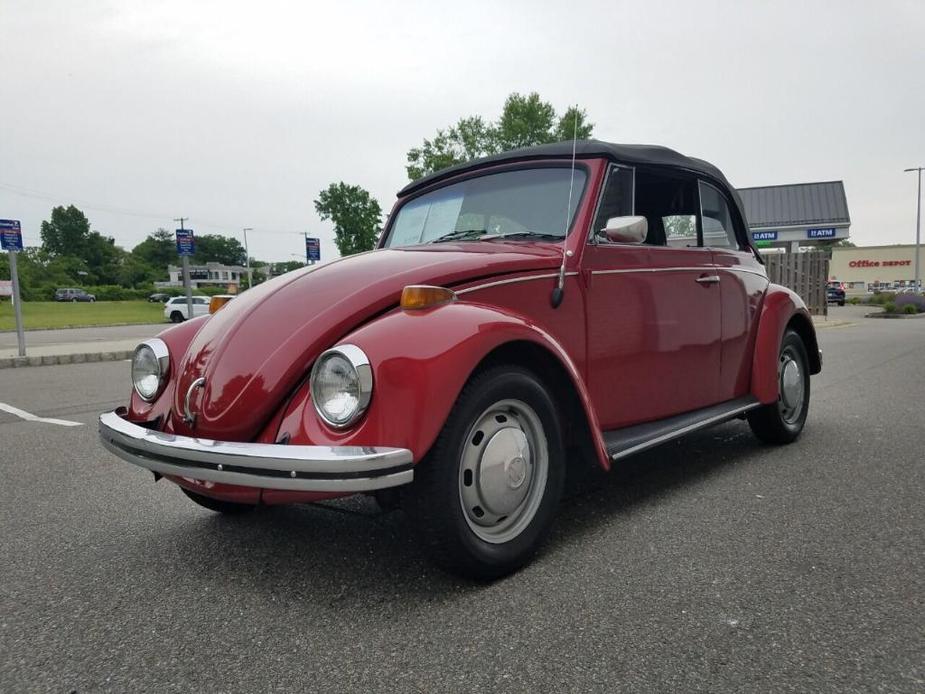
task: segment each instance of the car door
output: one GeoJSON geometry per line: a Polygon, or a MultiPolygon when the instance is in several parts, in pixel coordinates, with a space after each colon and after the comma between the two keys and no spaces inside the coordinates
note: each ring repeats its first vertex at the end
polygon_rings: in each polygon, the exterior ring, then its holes
{"type": "Polygon", "coordinates": [[[710,249],[717,274],[721,299],[721,367],[718,382],[718,396],[721,402],[746,395],[749,391],[752,355],[757,328],[758,313],[768,282],[764,268],[747,245],[745,225],[727,192],[717,185],[702,180],[699,182],[704,246],[710,249]]]}
{"type": "Polygon", "coordinates": [[[608,172],[581,267],[587,287],[587,382],[603,429],[609,430],[701,408],[717,402],[717,384],[720,373],[720,297],[711,251],[700,244],[698,187],[696,178],[683,173],[614,167],[608,172]],[[648,235],[643,245],[611,243],[600,233],[609,217],[633,214],[647,217],[648,235]]]}

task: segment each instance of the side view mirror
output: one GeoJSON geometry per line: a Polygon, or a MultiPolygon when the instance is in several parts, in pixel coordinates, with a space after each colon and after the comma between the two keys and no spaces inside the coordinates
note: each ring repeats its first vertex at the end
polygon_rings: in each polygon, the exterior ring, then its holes
{"type": "Polygon", "coordinates": [[[609,241],[618,243],[639,244],[643,243],[647,237],[648,229],[647,219],[642,216],[623,216],[609,218],[602,232],[609,241]]]}

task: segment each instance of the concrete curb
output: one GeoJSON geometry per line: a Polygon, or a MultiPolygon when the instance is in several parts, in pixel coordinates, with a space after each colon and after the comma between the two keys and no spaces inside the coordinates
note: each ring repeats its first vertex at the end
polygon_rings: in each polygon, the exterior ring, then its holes
{"type": "Polygon", "coordinates": [[[54,355],[0,358],[0,369],[11,368],[71,364],[126,360],[132,357],[134,350],[121,350],[119,351],[82,353],[54,355]]]}
{"type": "MultiPolygon", "coordinates": [[[[169,326],[173,324],[166,321],[152,323],[148,322],[140,323],[118,323],[106,324],[84,325],[70,325],[51,327],[31,327],[25,328],[25,333],[33,332],[59,330],[85,329],[92,328],[130,327],[141,326],[169,326]]],[[[15,329],[0,329],[0,334],[16,334],[15,329]]]]}

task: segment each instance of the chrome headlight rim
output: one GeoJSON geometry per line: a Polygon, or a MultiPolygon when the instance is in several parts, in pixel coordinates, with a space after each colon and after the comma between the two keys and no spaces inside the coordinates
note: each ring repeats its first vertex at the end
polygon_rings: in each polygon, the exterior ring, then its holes
{"type": "Polygon", "coordinates": [[[325,424],[333,429],[340,430],[348,428],[356,423],[365,413],[370,402],[373,389],[373,373],[369,358],[360,348],[352,344],[342,344],[329,349],[321,353],[315,361],[310,376],[310,383],[311,399],[316,412],[325,424]],[[316,379],[322,365],[332,356],[339,356],[345,359],[356,372],[359,389],[357,406],[350,416],[342,421],[332,419],[324,410],[320,403],[316,393],[316,379]]]}
{"type": "Polygon", "coordinates": [[[132,360],[132,383],[135,393],[143,400],[150,403],[157,399],[162,393],[169,378],[170,368],[169,348],[164,341],[158,338],[154,338],[138,343],[133,353],[132,360]],[[152,395],[145,395],[138,388],[134,373],[136,360],[140,351],[147,348],[153,353],[158,369],[158,386],[152,395]]]}

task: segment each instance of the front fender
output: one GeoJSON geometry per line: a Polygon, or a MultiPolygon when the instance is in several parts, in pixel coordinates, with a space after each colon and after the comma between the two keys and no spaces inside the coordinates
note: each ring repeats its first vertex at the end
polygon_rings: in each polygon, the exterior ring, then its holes
{"type": "Polygon", "coordinates": [[[609,465],[599,427],[583,379],[571,358],[556,340],[538,326],[515,314],[487,306],[458,302],[420,311],[393,311],[363,326],[338,342],[358,345],[367,355],[373,366],[374,389],[369,409],[360,424],[344,433],[332,430],[319,419],[311,403],[308,383],[304,384],[290,403],[281,422],[278,436],[289,435],[291,443],[392,446],[411,449],[416,464],[424,457],[435,441],[464,385],[481,361],[496,348],[510,342],[527,341],[540,346],[554,356],[568,373],[583,408],[603,466],[609,465]]]}
{"type": "Polygon", "coordinates": [[[802,299],[794,292],[780,285],[771,284],[768,288],[759,315],[759,323],[752,363],[751,394],[763,404],[775,403],[779,397],[778,374],[778,362],[780,346],[785,330],[790,327],[797,331],[803,340],[808,354],[811,374],[821,372],[821,362],[814,327],[809,313],[802,299]]]}

